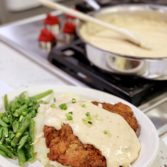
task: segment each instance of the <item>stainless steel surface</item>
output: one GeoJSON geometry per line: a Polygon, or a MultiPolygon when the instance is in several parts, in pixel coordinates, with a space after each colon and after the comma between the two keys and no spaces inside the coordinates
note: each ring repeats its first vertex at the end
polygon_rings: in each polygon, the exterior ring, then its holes
{"type": "Polygon", "coordinates": [[[167,131],[167,128],[165,128],[165,130],[161,127],[167,126],[167,92],[165,93],[160,96],[159,96],[144,104],[139,107],[141,110],[142,111],[150,118],[156,127],[157,129],[162,128],[160,131],[161,131],[161,135],[162,133],[162,129],[164,133],[164,131],[167,131]]]}
{"type": "MultiPolygon", "coordinates": [[[[144,78],[155,80],[167,80],[167,57],[165,58],[153,58],[155,57],[150,58],[138,57],[134,57],[127,55],[123,55],[115,53],[110,52],[97,47],[89,42],[90,41],[85,41],[87,44],[87,55],[89,60],[95,65],[109,72],[117,73],[121,73],[126,75],[131,74],[137,75],[144,78]],[[133,68],[129,69],[126,68],[126,64],[130,64],[130,65],[134,64],[131,62],[137,62],[141,66],[136,67],[130,66],[133,68]],[[120,67],[120,66],[116,63],[121,59],[123,64],[125,65],[120,67]],[[97,56],[92,56],[92,55],[96,55],[97,56]]],[[[130,11],[154,11],[159,12],[163,14],[164,12],[164,17],[166,17],[167,11],[167,7],[165,6],[151,5],[118,5],[120,6],[116,6],[104,9],[98,12],[95,12],[94,15],[98,15],[110,13],[114,12],[125,11],[129,12],[130,11]]],[[[78,33],[80,37],[84,40],[85,40],[81,35],[79,32],[80,27],[78,29],[78,33]]],[[[81,23],[80,25],[81,26],[85,23],[81,23]]]]}
{"type": "MultiPolygon", "coordinates": [[[[51,73],[55,75],[60,77],[63,81],[68,83],[68,84],[80,86],[87,86],[82,83],[76,80],[64,72],[47,61],[47,55],[48,53],[40,49],[38,45],[37,38],[39,32],[39,28],[40,30],[42,25],[42,21],[46,15],[43,15],[15,23],[4,27],[0,28],[0,40],[4,42],[14,49],[18,50],[17,51],[22,53],[22,55],[36,63],[36,64],[41,66],[51,73]]],[[[150,101],[139,107],[143,112],[145,112],[154,123],[158,130],[162,125],[167,124],[167,111],[165,108],[167,107],[167,103],[166,99],[167,97],[167,93],[165,93],[160,96],[150,101]]],[[[57,12],[53,14],[59,14],[61,13],[57,12]]]]}
{"type": "MultiPolygon", "coordinates": [[[[167,106],[167,102],[165,102],[163,103],[149,111],[148,113],[147,111],[147,115],[152,121],[155,125],[157,129],[158,129],[166,125],[167,123],[167,112],[166,108],[167,106]]],[[[167,129],[166,130],[167,132],[167,129]]]]}
{"type": "Polygon", "coordinates": [[[166,138],[167,141],[167,124],[166,124],[162,126],[158,129],[159,136],[163,138],[166,138]]]}

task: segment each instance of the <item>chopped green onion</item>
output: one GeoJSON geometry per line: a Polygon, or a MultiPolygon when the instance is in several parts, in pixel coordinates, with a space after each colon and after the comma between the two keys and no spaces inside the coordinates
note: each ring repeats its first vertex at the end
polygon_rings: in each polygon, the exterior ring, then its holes
{"type": "Polygon", "coordinates": [[[93,123],[90,121],[88,121],[88,124],[92,125],[93,123]]]}
{"type": "Polygon", "coordinates": [[[104,134],[108,134],[108,131],[106,130],[103,131],[104,134]]]}
{"type": "Polygon", "coordinates": [[[65,110],[67,110],[68,106],[67,108],[67,104],[64,103],[59,105],[60,109],[65,110]]]}
{"type": "Polygon", "coordinates": [[[93,123],[93,122],[86,119],[82,119],[83,123],[87,125],[92,125],[93,123]]]}
{"type": "Polygon", "coordinates": [[[84,124],[87,124],[92,125],[93,124],[92,120],[93,122],[93,118],[90,113],[91,112],[88,112],[84,115],[87,117],[82,120],[84,124]]]}
{"type": "Polygon", "coordinates": [[[103,133],[108,136],[111,136],[110,132],[108,130],[104,130],[103,133]]]}
{"type": "Polygon", "coordinates": [[[56,104],[54,103],[49,106],[54,109],[56,108],[56,104]]]}
{"type": "Polygon", "coordinates": [[[76,103],[76,99],[74,98],[72,98],[72,103],[76,103]]]}
{"type": "Polygon", "coordinates": [[[82,108],[86,108],[86,104],[82,104],[81,106],[82,108]]]}
{"type": "Polygon", "coordinates": [[[66,119],[70,121],[73,120],[73,113],[72,112],[68,112],[66,115],[66,119]]]}
{"type": "Polygon", "coordinates": [[[88,117],[90,117],[90,112],[87,112],[85,115],[88,117]]]}

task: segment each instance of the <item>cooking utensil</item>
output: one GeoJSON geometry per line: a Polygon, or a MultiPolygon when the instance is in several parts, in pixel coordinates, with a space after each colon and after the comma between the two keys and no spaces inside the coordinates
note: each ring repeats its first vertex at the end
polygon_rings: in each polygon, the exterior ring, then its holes
{"type": "Polygon", "coordinates": [[[145,41],[140,40],[138,36],[134,35],[135,34],[125,29],[117,27],[117,26],[111,24],[90,16],[82,13],[73,9],[66,7],[56,2],[52,2],[49,0],[39,0],[40,2],[46,6],[51,7],[49,8],[57,9],[61,11],[69,14],[75,16],[80,19],[87,22],[91,22],[100,26],[114,31],[122,35],[122,38],[127,40],[138,46],[147,49],[151,49],[143,42],[145,41]]]}
{"type": "MultiPolygon", "coordinates": [[[[82,21],[78,27],[78,34],[83,40],[86,44],[87,57],[90,62],[94,65],[101,69],[110,73],[125,75],[134,75],[139,76],[143,78],[160,81],[167,80],[167,56],[164,58],[152,57],[148,58],[140,57],[133,57],[128,55],[113,53],[115,52],[111,52],[101,49],[101,48],[91,44],[89,41],[85,41],[85,39],[81,36],[80,32],[80,28],[82,25],[82,21]],[[125,64],[129,64],[129,66],[124,66],[123,68],[118,65],[117,61],[121,61],[125,64]]],[[[122,12],[135,12],[141,11],[139,12],[151,11],[155,11],[159,13],[164,14],[164,18],[166,18],[167,12],[167,8],[166,6],[154,5],[118,5],[116,6],[110,7],[93,13],[95,14],[93,15],[97,16],[109,13],[122,12]]]]}

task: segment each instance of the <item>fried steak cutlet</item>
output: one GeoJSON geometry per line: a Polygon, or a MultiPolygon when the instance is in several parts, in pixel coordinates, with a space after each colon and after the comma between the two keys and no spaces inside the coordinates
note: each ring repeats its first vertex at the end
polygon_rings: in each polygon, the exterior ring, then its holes
{"type": "MultiPolygon", "coordinates": [[[[49,149],[49,151],[48,156],[49,160],[56,161],[64,165],[75,167],[106,167],[106,161],[105,157],[101,154],[101,152],[92,145],[82,143],[77,136],[74,135],[72,129],[68,124],[64,124],[61,128],[60,130],[56,130],[55,128],[47,126],[44,127],[44,136],[46,141],[46,145],[49,149]]],[[[139,126],[135,117],[134,116],[132,111],[130,107],[122,103],[118,103],[114,105],[108,103],[92,102],[93,104],[97,105],[101,104],[103,108],[111,112],[116,113],[122,116],[128,123],[133,129],[136,133],[139,128],[139,126]]]]}
{"type": "Polygon", "coordinates": [[[56,130],[55,128],[47,126],[44,127],[44,136],[46,140],[46,144],[50,151],[48,155],[49,160],[56,161],[64,165],[75,167],[106,167],[106,160],[104,156],[102,156],[100,151],[93,146],[88,144],[82,144],[78,137],[74,135],[72,129],[68,124],[64,124],[60,130],[56,130]]]}

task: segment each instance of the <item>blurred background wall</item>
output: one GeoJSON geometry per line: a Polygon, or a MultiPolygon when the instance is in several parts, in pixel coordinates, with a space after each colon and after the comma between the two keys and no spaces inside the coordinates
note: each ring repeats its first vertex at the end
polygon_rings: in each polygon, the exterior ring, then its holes
{"type": "MultiPolygon", "coordinates": [[[[41,6],[40,6],[37,0],[0,0],[0,24],[8,23],[14,21],[30,17],[51,11],[52,10],[41,6]]],[[[60,2],[70,6],[77,2],[81,1],[79,0],[61,0],[60,2]]]]}

